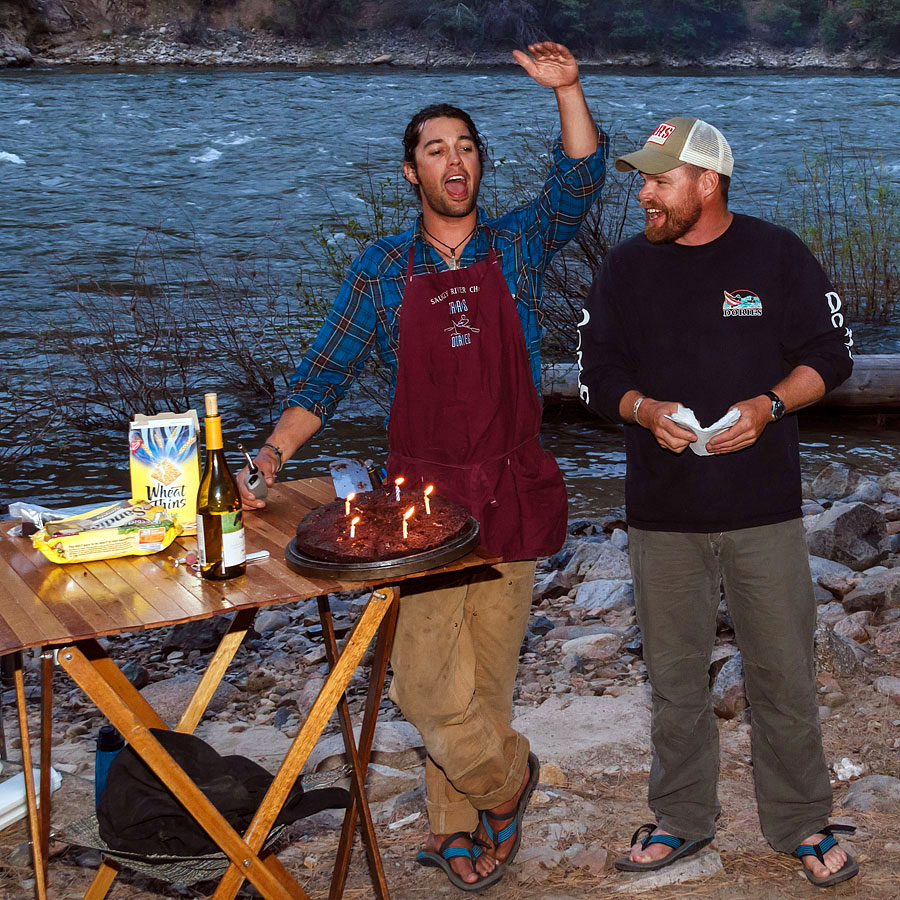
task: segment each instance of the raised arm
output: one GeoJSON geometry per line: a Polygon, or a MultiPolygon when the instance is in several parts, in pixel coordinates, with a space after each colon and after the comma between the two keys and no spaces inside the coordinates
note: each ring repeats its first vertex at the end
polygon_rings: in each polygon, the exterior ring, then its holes
{"type": "Polygon", "coordinates": [[[586,103],[579,76],[577,63],[573,55],[564,45],[548,41],[529,45],[529,55],[519,50],[513,50],[513,57],[538,84],[554,89],[559,110],[563,148],[569,158],[584,158],[594,153],[598,146],[598,134],[596,125],[586,103]]]}

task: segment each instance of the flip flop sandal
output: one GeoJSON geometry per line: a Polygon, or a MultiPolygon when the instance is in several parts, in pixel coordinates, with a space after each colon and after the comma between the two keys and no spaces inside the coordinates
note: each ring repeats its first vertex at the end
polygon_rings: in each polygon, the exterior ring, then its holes
{"type": "Polygon", "coordinates": [[[672,848],[670,853],[659,859],[644,863],[634,861],[628,856],[619,857],[614,862],[615,868],[622,871],[635,872],[659,870],[697,852],[712,842],[714,835],[696,840],[687,840],[668,835],[653,835],[658,826],[655,822],[641,825],[631,837],[630,847],[640,840],[642,850],[655,843],[663,844],[672,848]]]}
{"type": "Polygon", "coordinates": [[[499,862],[499,867],[503,868],[513,861],[519,849],[521,841],[521,823],[531,796],[539,781],[540,769],[540,762],[534,753],[529,753],[528,761],[530,776],[525,788],[518,801],[516,808],[512,812],[500,814],[486,811],[481,812],[481,823],[489,839],[495,848],[515,834],[515,840],[510,851],[504,860],[499,862]],[[500,830],[496,832],[488,821],[488,817],[498,822],[513,820],[500,830]]]}
{"type": "Polygon", "coordinates": [[[466,832],[457,832],[448,836],[441,845],[437,853],[423,850],[416,855],[416,862],[425,867],[433,867],[442,869],[452,884],[463,891],[475,892],[483,890],[498,882],[504,876],[504,869],[499,865],[489,874],[472,883],[465,882],[451,867],[450,860],[456,858],[467,858],[475,872],[475,862],[488,845],[466,832]],[[451,847],[450,844],[462,837],[473,842],[473,847],[451,847]]]}
{"type": "MultiPolygon", "coordinates": [[[[801,844],[791,855],[801,860],[806,856],[816,856],[824,865],[824,856],[827,851],[837,846],[838,842],[833,836],[833,832],[852,834],[856,831],[855,826],[836,824],[823,827],[819,832],[825,835],[824,839],[815,844],[801,844]]],[[[859,870],[858,862],[850,854],[841,869],[824,877],[816,877],[807,866],[803,865],[804,874],[813,885],[824,888],[850,879],[857,875],[859,870]]]]}

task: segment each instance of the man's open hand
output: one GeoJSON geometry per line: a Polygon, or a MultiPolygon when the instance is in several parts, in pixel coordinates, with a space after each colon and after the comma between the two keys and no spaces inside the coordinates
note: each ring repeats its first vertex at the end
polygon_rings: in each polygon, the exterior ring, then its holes
{"type": "Polygon", "coordinates": [[[709,440],[706,446],[708,453],[716,455],[738,451],[754,444],[766,426],[771,421],[772,407],[771,399],[765,395],[759,396],[736,404],[732,407],[741,411],[740,419],[732,426],[709,440]]]}
{"type": "Polygon", "coordinates": [[[578,81],[578,65],[573,55],[564,45],[548,41],[529,45],[528,49],[531,56],[520,50],[511,51],[514,58],[539,85],[555,89],[569,87],[578,81]]]}

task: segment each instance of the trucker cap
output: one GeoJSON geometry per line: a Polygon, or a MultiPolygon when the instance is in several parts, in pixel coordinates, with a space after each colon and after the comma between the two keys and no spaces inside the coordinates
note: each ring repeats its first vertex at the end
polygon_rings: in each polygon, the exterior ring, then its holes
{"type": "Polygon", "coordinates": [[[615,160],[616,169],[623,172],[637,169],[648,174],[661,174],[688,163],[731,177],[733,169],[733,156],[729,144],[719,130],[698,118],[674,117],[660,124],[647,139],[642,149],[622,156],[615,160]]]}

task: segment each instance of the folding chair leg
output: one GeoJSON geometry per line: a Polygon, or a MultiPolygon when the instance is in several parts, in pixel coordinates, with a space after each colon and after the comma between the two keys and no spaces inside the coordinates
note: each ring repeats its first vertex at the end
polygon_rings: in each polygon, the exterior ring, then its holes
{"type": "Polygon", "coordinates": [[[108,892],[119,871],[117,867],[104,858],[90,886],[84,895],[83,900],[103,900],[108,892]]]}
{"type": "Polygon", "coordinates": [[[32,849],[35,877],[35,893],[38,900],[46,900],[46,859],[42,852],[42,838],[37,805],[37,799],[32,771],[31,749],[28,730],[26,702],[24,687],[22,653],[16,652],[14,662],[14,679],[24,772],[29,828],[32,844],[32,849]]]}

